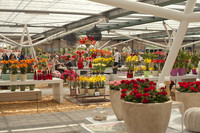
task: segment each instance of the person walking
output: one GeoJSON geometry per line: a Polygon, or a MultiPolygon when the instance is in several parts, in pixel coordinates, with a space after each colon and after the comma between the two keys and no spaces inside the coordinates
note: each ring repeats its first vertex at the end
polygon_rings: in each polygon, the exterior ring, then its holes
{"type": "Polygon", "coordinates": [[[117,74],[117,73],[119,62],[121,59],[121,55],[118,50],[118,49],[115,50],[114,59],[114,63],[113,74],[117,74]]]}

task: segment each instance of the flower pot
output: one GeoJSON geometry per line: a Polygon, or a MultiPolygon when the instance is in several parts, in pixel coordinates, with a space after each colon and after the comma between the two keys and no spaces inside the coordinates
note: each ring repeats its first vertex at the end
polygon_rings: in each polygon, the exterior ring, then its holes
{"type": "Polygon", "coordinates": [[[70,96],[76,96],[76,89],[70,89],[70,96]]]}
{"type": "Polygon", "coordinates": [[[127,78],[133,78],[135,73],[133,70],[128,70],[127,73],[127,78]]]}
{"type": "Polygon", "coordinates": [[[10,74],[1,74],[2,80],[10,80],[10,74]]]}
{"type": "Polygon", "coordinates": [[[27,79],[34,79],[34,73],[27,73],[27,79]]]}
{"type": "Polygon", "coordinates": [[[15,91],[17,86],[16,85],[12,85],[11,87],[10,85],[10,89],[11,91],[15,91]]]}
{"type": "Polygon", "coordinates": [[[17,74],[10,74],[10,78],[11,82],[16,81],[17,81],[17,74]]]}
{"type": "Polygon", "coordinates": [[[177,76],[178,72],[178,69],[174,68],[171,70],[171,75],[173,76],[177,76]]]}
{"type": "Polygon", "coordinates": [[[35,88],[35,84],[31,84],[33,85],[29,85],[30,90],[34,90],[35,88]]]}
{"type": "Polygon", "coordinates": [[[119,91],[114,90],[110,90],[110,100],[112,107],[114,113],[119,121],[123,120],[122,112],[122,108],[120,98],[121,92],[119,91]]]}
{"type": "Polygon", "coordinates": [[[20,77],[21,81],[26,81],[27,79],[27,74],[20,74],[20,77]]]}
{"type": "MultiPolygon", "coordinates": [[[[188,109],[192,107],[200,107],[200,101],[199,103],[200,99],[200,93],[192,93],[180,92],[176,91],[175,93],[175,97],[176,101],[183,102],[184,106],[184,110],[186,111],[188,109]]],[[[180,107],[179,109],[182,115],[182,110],[180,107]]]]}
{"type": "Polygon", "coordinates": [[[158,76],[159,72],[160,71],[152,71],[153,76],[156,77],[158,76]]]}
{"type": "Polygon", "coordinates": [[[94,96],[95,94],[95,89],[88,89],[88,92],[89,96],[94,96]]]}
{"type": "Polygon", "coordinates": [[[192,74],[197,75],[196,69],[192,69],[192,74]]]}
{"type": "Polygon", "coordinates": [[[96,90],[101,94],[99,95],[104,95],[105,93],[105,88],[100,88],[96,90]]]}
{"type": "Polygon", "coordinates": [[[184,74],[185,69],[183,68],[179,68],[178,71],[179,76],[183,76],[184,74]]]}
{"type": "Polygon", "coordinates": [[[151,72],[152,71],[144,71],[144,75],[145,77],[149,77],[151,72]]]}
{"type": "Polygon", "coordinates": [[[81,95],[85,95],[86,93],[86,88],[80,88],[79,91],[80,96],[81,95]]]}
{"type": "Polygon", "coordinates": [[[26,85],[20,85],[20,91],[25,91],[26,85]]]}
{"type": "Polygon", "coordinates": [[[166,133],[171,113],[172,103],[172,101],[170,101],[163,103],[148,103],[150,104],[135,103],[123,101],[121,99],[121,102],[123,110],[123,117],[125,124],[127,128],[128,133],[166,133]]]}

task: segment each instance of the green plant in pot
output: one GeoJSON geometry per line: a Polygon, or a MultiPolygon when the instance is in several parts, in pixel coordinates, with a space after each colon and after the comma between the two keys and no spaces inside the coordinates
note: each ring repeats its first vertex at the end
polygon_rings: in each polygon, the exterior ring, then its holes
{"type": "Polygon", "coordinates": [[[191,59],[191,63],[193,68],[192,71],[193,74],[197,74],[196,70],[198,66],[199,60],[199,54],[195,53],[193,53],[191,59]]]}
{"type": "Polygon", "coordinates": [[[15,91],[17,86],[15,85],[11,85],[10,88],[11,91],[15,91]]]}
{"type": "Polygon", "coordinates": [[[30,86],[29,84],[29,87],[31,91],[35,89],[35,84],[31,84],[30,86]]]}
{"type": "Polygon", "coordinates": [[[0,74],[6,74],[8,68],[7,65],[9,62],[4,60],[2,60],[1,63],[3,65],[2,68],[2,73],[0,74]]]}
{"type": "Polygon", "coordinates": [[[189,55],[185,52],[186,51],[180,50],[177,57],[177,64],[179,68],[178,70],[179,76],[183,76],[184,75],[185,67],[185,66],[187,62],[187,60],[189,55]]]}
{"type": "Polygon", "coordinates": [[[20,91],[25,91],[26,87],[26,85],[20,85],[20,91]]]}

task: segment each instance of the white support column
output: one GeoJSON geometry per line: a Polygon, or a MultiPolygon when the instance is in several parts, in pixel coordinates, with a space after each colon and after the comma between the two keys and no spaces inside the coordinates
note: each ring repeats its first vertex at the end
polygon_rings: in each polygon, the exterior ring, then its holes
{"type": "Polygon", "coordinates": [[[109,40],[109,41],[102,45],[100,48],[101,49],[111,42],[111,40],[109,40]]]}
{"type": "MultiPolygon", "coordinates": [[[[181,21],[181,22],[178,29],[177,33],[174,40],[172,44],[172,46],[169,53],[163,69],[159,77],[158,84],[159,85],[160,83],[164,83],[165,77],[170,75],[171,70],[178,54],[179,50],[181,46],[187,30],[188,28],[189,22],[187,21],[181,21]]],[[[184,13],[186,14],[189,13],[193,12],[194,7],[196,3],[196,0],[188,0],[186,5],[184,13]]]]}
{"type": "MultiPolygon", "coordinates": [[[[25,29],[26,31],[25,27],[26,26],[24,26],[22,35],[20,41],[20,45],[22,45],[24,41],[25,29]]],[[[19,49],[21,52],[22,48],[23,47],[18,47],[18,51],[19,49]]],[[[26,53],[25,52],[25,54],[26,54],[26,53]]]]}

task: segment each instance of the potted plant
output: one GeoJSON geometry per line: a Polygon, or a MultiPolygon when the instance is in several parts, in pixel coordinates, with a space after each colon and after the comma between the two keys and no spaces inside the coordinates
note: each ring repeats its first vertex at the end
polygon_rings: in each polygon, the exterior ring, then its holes
{"type": "Polygon", "coordinates": [[[88,95],[90,96],[94,96],[95,92],[96,83],[97,81],[96,82],[96,77],[91,77],[89,78],[89,82],[88,95]]]}
{"type": "Polygon", "coordinates": [[[198,66],[199,60],[199,54],[195,53],[193,53],[191,59],[192,67],[193,65],[192,73],[196,75],[197,74],[196,70],[198,66]]]}
{"type": "Polygon", "coordinates": [[[155,60],[150,61],[153,63],[153,71],[152,72],[153,76],[156,76],[154,77],[158,76],[159,72],[159,61],[155,59],[155,60]]]}
{"type": "Polygon", "coordinates": [[[177,76],[178,72],[177,63],[176,59],[173,66],[173,67],[171,71],[171,75],[173,76],[177,76]]]}
{"type": "Polygon", "coordinates": [[[120,100],[120,94],[121,96],[120,90],[120,86],[121,82],[116,80],[114,81],[110,81],[110,86],[109,84],[110,92],[109,90],[110,94],[110,99],[113,111],[119,121],[123,120],[122,112],[122,108],[120,100]]]}
{"type": "Polygon", "coordinates": [[[86,90],[88,83],[88,78],[85,76],[80,76],[79,80],[80,84],[80,90],[79,88],[80,92],[80,95],[85,95],[86,94],[86,90]]]}
{"type": "Polygon", "coordinates": [[[20,85],[20,91],[25,91],[26,85],[20,85]]]}
{"type": "Polygon", "coordinates": [[[138,80],[134,83],[130,83],[134,86],[131,90],[126,88],[121,90],[121,100],[123,117],[128,133],[165,133],[167,129],[171,113],[172,103],[172,101],[168,98],[167,93],[164,87],[160,88],[160,89],[159,93],[155,88],[154,83],[149,81],[148,79],[143,80],[137,79],[138,80]]]}
{"type": "Polygon", "coordinates": [[[9,80],[9,74],[7,74],[8,66],[8,64],[9,62],[5,60],[2,60],[1,62],[2,66],[2,70],[1,74],[2,80],[9,80]]]}
{"type": "Polygon", "coordinates": [[[30,86],[29,84],[30,91],[33,91],[35,88],[35,84],[31,84],[30,86]]]}
{"type": "Polygon", "coordinates": [[[145,59],[144,60],[145,64],[145,68],[146,68],[144,72],[144,75],[145,77],[149,77],[151,72],[150,70],[153,68],[150,68],[151,59],[149,58],[145,59]]]}
{"type": "Polygon", "coordinates": [[[21,71],[20,77],[21,81],[26,81],[27,79],[27,73],[26,75],[27,71],[27,66],[29,65],[27,65],[25,60],[21,60],[19,65],[20,73],[21,71]]]}
{"type": "MultiPolygon", "coordinates": [[[[188,108],[195,107],[200,107],[200,101],[199,103],[200,97],[200,81],[195,81],[197,82],[179,82],[178,85],[179,83],[179,88],[176,89],[175,94],[176,101],[179,101],[184,103],[184,109],[187,110],[188,108]]],[[[182,114],[182,110],[180,108],[180,110],[182,114]]]]}
{"type": "Polygon", "coordinates": [[[104,76],[99,75],[97,76],[98,80],[98,86],[97,91],[101,94],[99,95],[104,95],[105,93],[105,87],[106,77],[104,76]]]}
{"type": "Polygon", "coordinates": [[[34,79],[34,75],[33,66],[35,61],[34,57],[33,59],[30,59],[26,61],[27,65],[28,65],[27,68],[27,79],[34,79]]]}
{"type": "Polygon", "coordinates": [[[15,91],[17,86],[15,85],[11,85],[10,88],[11,91],[15,91]]]}
{"type": "Polygon", "coordinates": [[[126,66],[128,67],[127,78],[133,78],[135,73],[134,71],[135,65],[138,60],[138,56],[134,55],[135,56],[128,56],[126,59],[126,66]]]}
{"type": "Polygon", "coordinates": [[[17,72],[18,68],[18,64],[20,63],[16,60],[13,61],[9,60],[9,63],[11,63],[10,70],[10,80],[13,81],[17,81],[17,76],[18,70],[17,72]]]}
{"type": "Polygon", "coordinates": [[[184,74],[185,69],[186,59],[188,58],[188,54],[186,54],[186,52],[182,50],[180,50],[177,57],[178,68],[179,66],[178,72],[179,76],[183,76],[184,74]]]}

